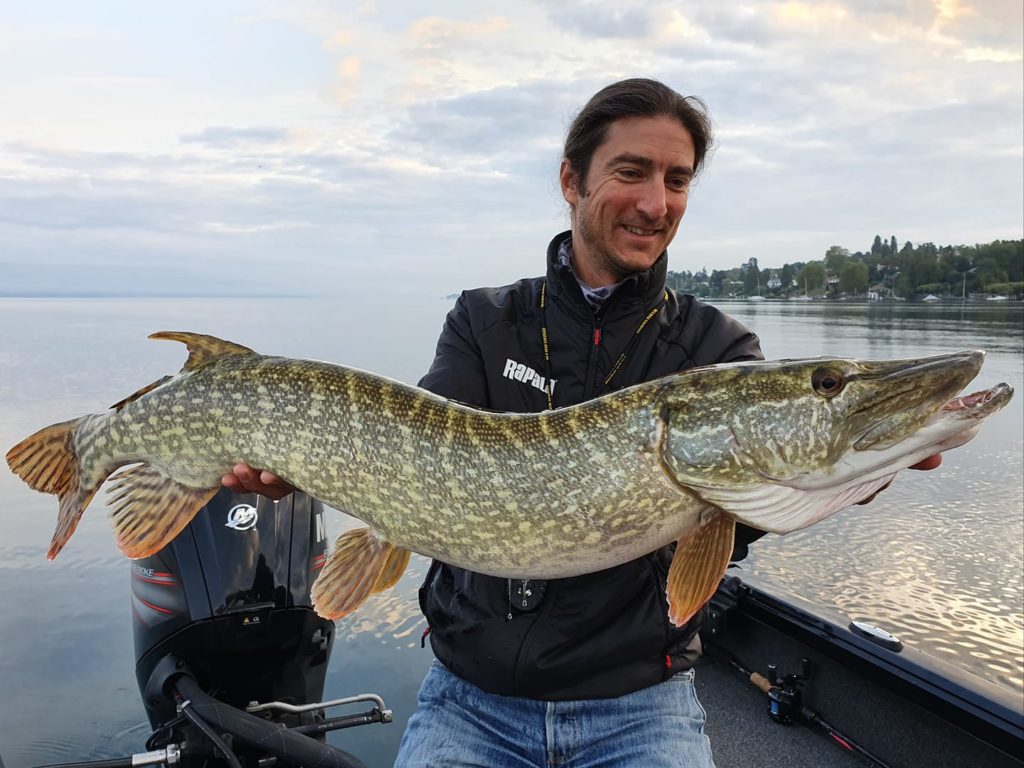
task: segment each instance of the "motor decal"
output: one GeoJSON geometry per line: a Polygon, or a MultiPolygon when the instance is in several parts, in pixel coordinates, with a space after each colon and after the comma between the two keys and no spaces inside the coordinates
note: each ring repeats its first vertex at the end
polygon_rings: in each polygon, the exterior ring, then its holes
{"type": "Polygon", "coordinates": [[[258,516],[256,508],[248,504],[239,504],[234,506],[228,511],[225,526],[238,531],[248,531],[255,527],[258,520],[258,516]]]}
{"type": "Polygon", "coordinates": [[[135,594],[135,599],[147,607],[154,611],[164,614],[175,614],[172,610],[155,605],[144,600],[136,595],[135,594]]]}

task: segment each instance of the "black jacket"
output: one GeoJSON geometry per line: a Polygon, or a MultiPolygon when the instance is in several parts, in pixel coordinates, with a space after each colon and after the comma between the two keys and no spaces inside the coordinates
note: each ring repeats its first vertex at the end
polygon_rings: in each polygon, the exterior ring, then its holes
{"type": "MultiPolygon", "coordinates": [[[[742,325],[709,305],[665,290],[667,258],[664,253],[650,270],[629,277],[595,314],[569,268],[558,263],[558,247],[571,233],[562,233],[549,245],[547,277],[521,280],[509,286],[465,291],[447,317],[432,366],[419,385],[445,397],[496,411],[533,412],[547,408],[546,379],[552,378],[554,407],[572,405],[608,392],[698,365],[762,358],[757,337],[742,325]],[[542,329],[546,324],[550,353],[550,372],[543,353],[542,329]],[[660,309],[638,335],[638,326],[651,311],[660,309]],[[624,361],[619,358],[636,337],[624,361]],[[604,382],[618,362],[612,381],[604,382]]],[[[434,654],[454,673],[489,692],[548,700],[615,697],[654,684],[691,665],[694,653],[688,649],[699,622],[677,629],[668,622],[665,583],[672,548],[667,548],[611,569],[567,579],[525,583],[492,577],[434,562],[420,591],[420,605],[429,623],[434,654]]],[[[758,534],[739,525],[738,548],[758,534]]]]}

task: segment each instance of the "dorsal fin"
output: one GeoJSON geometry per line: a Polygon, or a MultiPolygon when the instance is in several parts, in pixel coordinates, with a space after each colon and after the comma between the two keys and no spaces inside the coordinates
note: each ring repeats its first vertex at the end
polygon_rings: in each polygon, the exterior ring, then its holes
{"type": "Polygon", "coordinates": [[[174,377],[170,375],[168,375],[146,386],[111,406],[110,407],[111,410],[122,410],[127,404],[136,400],[174,377]]]}
{"type": "Polygon", "coordinates": [[[175,340],[186,344],[189,351],[189,357],[183,367],[183,371],[195,369],[221,356],[234,355],[252,355],[256,353],[249,348],[211,336],[197,333],[164,331],[151,334],[149,339],[175,340]]]}

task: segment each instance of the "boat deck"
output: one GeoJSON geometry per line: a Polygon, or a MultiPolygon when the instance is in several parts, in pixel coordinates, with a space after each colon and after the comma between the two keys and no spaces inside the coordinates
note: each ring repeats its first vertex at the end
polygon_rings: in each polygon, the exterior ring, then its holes
{"type": "MultiPolygon", "coordinates": [[[[730,657],[748,669],[765,674],[769,664],[776,664],[780,676],[801,672],[802,659],[809,659],[809,680],[801,686],[803,703],[831,725],[891,768],[1024,768],[1024,739],[1020,738],[1024,698],[1012,694],[990,703],[967,692],[944,699],[922,697],[909,685],[901,692],[899,681],[846,654],[836,653],[833,644],[821,644],[758,610],[730,610],[727,621],[709,628],[704,656],[696,670],[697,693],[708,714],[707,732],[710,738],[717,768],[851,768],[878,764],[844,749],[821,729],[800,723],[784,725],[769,717],[769,698],[729,662],[730,657]]],[[[909,650],[892,656],[911,664],[918,658],[909,650]]]]}

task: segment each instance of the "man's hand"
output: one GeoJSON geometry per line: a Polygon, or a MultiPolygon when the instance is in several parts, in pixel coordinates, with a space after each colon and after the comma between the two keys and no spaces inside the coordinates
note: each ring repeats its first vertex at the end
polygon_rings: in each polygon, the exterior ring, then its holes
{"type": "MultiPolygon", "coordinates": [[[[921,461],[916,464],[909,467],[909,469],[920,470],[931,470],[936,468],[941,465],[942,460],[941,454],[936,454],[921,461]]],[[[869,503],[880,493],[890,486],[890,482],[870,496],[857,503],[861,505],[869,503]]]]}
{"type": "Polygon", "coordinates": [[[222,476],[222,485],[237,493],[258,493],[276,501],[293,492],[294,488],[269,472],[257,470],[244,463],[239,463],[234,466],[232,473],[222,476]]]}

